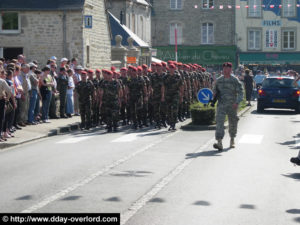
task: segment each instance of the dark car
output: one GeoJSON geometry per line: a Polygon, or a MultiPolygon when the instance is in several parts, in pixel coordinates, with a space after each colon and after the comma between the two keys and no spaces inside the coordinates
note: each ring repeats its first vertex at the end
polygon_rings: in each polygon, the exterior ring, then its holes
{"type": "Polygon", "coordinates": [[[258,90],[257,112],[263,112],[264,109],[269,108],[273,108],[294,109],[298,113],[300,113],[300,103],[299,101],[300,91],[294,83],[294,78],[286,76],[272,76],[268,77],[263,81],[261,89],[258,90]]]}

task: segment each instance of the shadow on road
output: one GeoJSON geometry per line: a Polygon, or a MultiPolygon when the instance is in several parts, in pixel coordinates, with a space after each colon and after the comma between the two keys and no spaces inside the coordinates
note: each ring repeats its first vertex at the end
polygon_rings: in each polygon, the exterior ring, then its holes
{"type": "Polygon", "coordinates": [[[289,141],[287,141],[280,143],[276,143],[282,145],[286,145],[291,149],[299,149],[299,147],[296,142],[296,138],[299,138],[300,137],[300,133],[296,134],[294,137],[293,135],[293,140],[289,141]]]}
{"type": "Polygon", "coordinates": [[[256,206],[251,204],[242,204],[242,206],[241,204],[239,208],[244,209],[252,209],[252,210],[256,209],[256,206]]]}
{"type": "Polygon", "coordinates": [[[212,204],[206,201],[195,201],[197,202],[193,203],[193,205],[205,206],[209,206],[212,204]]]}
{"type": "Polygon", "coordinates": [[[61,201],[72,201],[77,200],[82,197],[80,196],[71,196],[61,199],[61,201]]]}
{"type": "Polygon", "coordinates": [[[156,203],[161,203],[165,202],[165,200],[161,198],[154,198],[150,200],[149,201],[149,202],[156,203]]]}
{"type": "Polygon", "coordinates": [[[300,217],[298,217],[294,219],[295,222],[300,223],[300,217]]]}
{"type": "Polygon", "coordinates": [[[264,115],[293,115],[298,114],[295,111],[291,110],[285,110],[271,109],[267,109],[265,110],[261,113],[259,113],[255,110],[252,111],[251,114],[264,115]]]}
{"type": "Polygon", "coordinates": [[[289,209],[291,210],[286,210],[287,213],[292,214],[300,214],[300,209],[289,209]]]}
{"type": "Polygon", "coordinates": [[[201,157],[206,157],[221,156],[220,153],[228,152],[231,148],[227,148],[223,149],[223,151],[211,150],[213,151],[206,151],[194,153],[190,153],[186,154],[186,159],[201,157]]]}
{"type": "Polygon", "coordinates": [[[115,202],[121,202],[121,199],[118,197],[110,197],[112,198],[104,199],[104,201],[115,202]]]}
{"type": "Polygon", "coordinates": [[[33,196],[31,195],[24,195],[26,196],[21,196],[21,197],[14,199],[17,200],[29,200],[33,199],[33,196]]]}
{"type": "Polygon", "coordinates": [[[296,180],[300,181],[300,173],[291,173],[289,174],[283,174],[281,175],[289,178],[292,178],[296,180]]]}

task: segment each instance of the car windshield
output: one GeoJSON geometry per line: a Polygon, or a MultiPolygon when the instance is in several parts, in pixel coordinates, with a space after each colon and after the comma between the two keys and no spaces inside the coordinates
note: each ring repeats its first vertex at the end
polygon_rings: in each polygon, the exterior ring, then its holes
{"type": "Polygon", "coordinates": [[[261,84],[266,77],[265,75],[257,75],[254,77],[254,81],[258,84],[261,84]]]}
{"type": "Polygon", "coordinates": [[[290,88],[295,87],[293,83],[294,80],[292,79],[281,79],[275,78],[272,78],[264,80],[263,84],[262,82],[262,87],[265,88],[290,88]]]}

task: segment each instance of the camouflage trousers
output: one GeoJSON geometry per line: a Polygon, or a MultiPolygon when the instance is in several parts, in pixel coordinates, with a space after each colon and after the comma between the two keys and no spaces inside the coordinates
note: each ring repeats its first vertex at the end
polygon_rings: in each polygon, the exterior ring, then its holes
{"type": "Polygon", "coordinates": [[[177,120],[178,111],[179,105],[179,96],[169,96],[171,97],[166,97],[167,109],[167,115],[168,123],[171,125],[175,125],[177,120]]]}
{"type": "Polygon", "coordinates": [[[156,123],[160,123],[161,121],[161,99],[154,99],[152,102],[153,108],[153,112],[154,120],[156,123]]]}
{"type": "Polygon", "coordinates": [[[99,102],[97,101],[98,102],[94,102],[92,105],[92,121],[93,125],[97,125],[95,126],[99,125],[100,119],[100,115],[99,102]]]}
{"type": "Polygon", "coordinates": [[[81,128],[89,128],[91,125],[91,101],[88,101],[84,102],[79,102],[79,107],[81,119],[81,128]]]}
{"type": "Polygon", "coordinates": [[[129,103],[130,113],[131,119],[134,124],[137,124],[137,121],[141,121],[142,115],[143,103],[143,99],[141,96],[140,98],[134,99],[130,99],[129,103]]]}
{"type": "Polygon", "coordinates": [[[104,102],[102,106],[103,107],[103,111],[105,119],[105,121],[108,127],[117,126],[117,124],[119,120],[119,111],[120,109],[118,101],[113,101],[109,102],[104,102]]]}
{"type": "Polygon", "coordinates": [[[217,107],[216,120],[216,131],[215,136],[217,140],[219,139],[223,139],[224,137],[225,132],[224,131],[224,124],[226,115],[228,116],[229,128],[229,133],[231,138],[235,138],[237,133],[237,127],[239,118],[238,118],[237,114],[237,110],[233,109],[233,104],[225,104],[219,103],[217,107]]]}

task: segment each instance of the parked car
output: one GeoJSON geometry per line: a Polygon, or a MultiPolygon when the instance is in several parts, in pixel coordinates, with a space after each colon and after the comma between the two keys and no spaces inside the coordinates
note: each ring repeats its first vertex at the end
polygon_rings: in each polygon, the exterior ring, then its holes
{"type": "Polygon", "coordinates": [[[257,112],[263,112],[267,108],[273,108],[294,109],[298,113],[300,113],[300,103],[299,101],[300,91],[294,83],[294,78],[287,76],[269,76],[263,81],[261,89],[258,90],[257,108],[257,112]]]}

